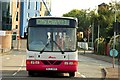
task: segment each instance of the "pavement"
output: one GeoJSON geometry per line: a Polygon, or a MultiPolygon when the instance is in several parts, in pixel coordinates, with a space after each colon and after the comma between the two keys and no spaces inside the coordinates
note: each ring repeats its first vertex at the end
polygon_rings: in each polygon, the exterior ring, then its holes
{"type": "Polygon", "coordinates": [[[119,68],[120,64],[120,60],[119,63],[117,58],[112,59],[114,58],[113,57],[101,55],[94,54],[94,51],[84,51],[86,52],[82,51],[79,51],[79,54],[85,56],[93,58],[107,62],[108,62],[113,64],[113,59],[114,61],[115,66],[114,64],[114,66],[102,68],[101,71],[102,69],[105,80],[120,80],[120,66],[119,68]],[[116,68],[115,64],[116,65],[118,65],[116,68]]]}

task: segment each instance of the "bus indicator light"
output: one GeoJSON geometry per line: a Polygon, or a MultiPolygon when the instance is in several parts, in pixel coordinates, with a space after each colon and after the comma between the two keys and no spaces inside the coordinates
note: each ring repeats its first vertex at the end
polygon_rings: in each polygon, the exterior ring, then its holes
{"type": "Polygon", "coordinates": [[[30,61],[26,61],[26,64],[29,65],[30,63],[30,61]]]}

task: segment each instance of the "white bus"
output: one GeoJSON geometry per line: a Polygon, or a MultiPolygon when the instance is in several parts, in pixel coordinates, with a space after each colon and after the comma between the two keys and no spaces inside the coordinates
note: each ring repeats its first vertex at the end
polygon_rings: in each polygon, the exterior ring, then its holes
{"type": "Polygon", "coordinates": [[[54,72],[69,73],[70,78],[71,77],[74,77],[78,67],[78,59],[77,42],[76,36],[77,26],[77,20],[76,18],[68,17],[38,17],[34,18],[31,18],[28,23],[28,30],[27,47],[27,51],[26,68],[27,72],[28,70],[28,75],[33,75],[35,71],[44,72],[54,72]]]}

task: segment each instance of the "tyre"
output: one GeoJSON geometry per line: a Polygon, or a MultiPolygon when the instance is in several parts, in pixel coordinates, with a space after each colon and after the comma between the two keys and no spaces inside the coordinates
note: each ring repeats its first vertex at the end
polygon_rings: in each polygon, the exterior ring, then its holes
{"type": "Polygon", "coordinates": [[[34,76],[34,72],[32,71],[28,71],[28,75],[30,76],[34,76]]]}
{"type": "Polygon", "coordinates": [[[75,76],[75,72],[70,72],[69,75],[70,77],[74,77],[75,76]]]}

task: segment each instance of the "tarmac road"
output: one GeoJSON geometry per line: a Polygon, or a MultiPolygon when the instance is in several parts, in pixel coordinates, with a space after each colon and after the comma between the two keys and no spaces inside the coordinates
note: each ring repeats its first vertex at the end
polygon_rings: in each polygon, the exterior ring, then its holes
{"type": "MultiPolygon", "coordinates": [[[[95,78],[93,79],[98,78],[96,79],[100,78],[99,79],[103,78],[103,74],[101,70],[102,68],[112,66],[112,64],[111,63],[100,60],[97,60],[97,59],[86,56],[85,56],[81,53],[79,53],[79,61],[78,72],[77,70],[76,74],[74,78],[69,78],[68,74],[48,74],[50,73],[43,75],[45,74],[34,76],[36,77],[28,77],[28,76],[25,66],[26,52],[24,51],[12,51],[10,52],[6,55],[2,56],[2,75],[3,79],[1,80],[11,80],[9,79],[14,80],[12,79],[17,80],[22,80],[20,79],[25,80],[57,80],[55,79],[60,80],[58,79],[63,80],[73,80],[86,79],[95,78]]],[[[116,65],[115,65],[116,67],[118,66],[116,65]]]]}

